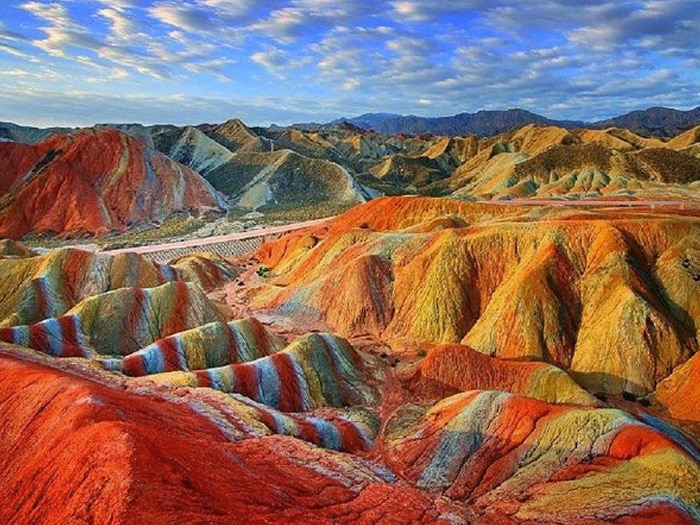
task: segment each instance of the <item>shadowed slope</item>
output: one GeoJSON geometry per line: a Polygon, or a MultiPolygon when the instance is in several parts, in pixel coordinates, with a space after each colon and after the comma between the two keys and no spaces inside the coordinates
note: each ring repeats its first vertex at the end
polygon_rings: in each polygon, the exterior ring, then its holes
{"type": "Polygon", "coordinates": [[[598,401],[574,382],[565,372],[553,366],[537,362],[522,362],[508,361],[489,357],[464,345],[440,345],[431,350],[409,382],[409,388],[414,395],[429,399],[444,398],[460,392],[472,390],[499,390],[543,400],[552,403],[564,403],[591,406],[597,405],[598,401]]]}
{"type": "Polygon", "coordinates": [[[695,354],[692,358],[674,370],[672,374],[658,385],[653,397],[665,408],[670,416],[678,420],[687,421],[697,424],[700,431],[700,387],[700,354],[695,354]]]}
{"type": "Polygon", "coordinates": [[[19,242],[9,239],[0,239],[0,258],[5,257],[19,257],[24,258],[36,255],[33,251],[23,244],[19,242]]]}
{"type": "Polygon", "coordinates": [[[234,153],[207,136],[197,128],[187,126],[184,130],[178,129],[164,131],[154,134],[153,140],[157,148],[172,159],[185,165],[204,176],[230,160],[234,153]]]}
{"type": "Polygon", "coordinates": [[[353,209],[315,231],[299,232],[263,246],[257,256],[277,275],[252,295],[252,305],[282,315],[325,322],[342,335],[374,334],[386,339],[403,338],[432,343],[463,342],[484,353],[504,357],[543,360],[572,371],[580,383],[593,392],[645,394],[654,390],[655,385],[696,352],[700,311],[694,254],[700,247],[700,224],[695,218],[652,216],[601,211],[546,211],[455,202],[444,199],[396,198],[381,199],[353,209]]]}
{"type": "Polygon", "coordinates": [[[353,178],[347,170],[339,165],[324,159],[306,157],[291,150],[247,151],[238,153],[226,163],[208,173],[207,178],[215,188],[232,197],[234,204],[242,208],[255,209],[265,206],[297,207],[327,203],[346,205],[362,202],[366,199],[366,192],[353,178]]]}
{"type": "Polygon", "coordinates": [[[176,270],[180,280],[191,282],[200,286],[203,290],[208,291],[221,287],[224,283],[234,280],[238,275],[238,271],[222,257],[216,254],[209,252],[202,252],[183,256],[169,261],[167,264],[176,270]]]}

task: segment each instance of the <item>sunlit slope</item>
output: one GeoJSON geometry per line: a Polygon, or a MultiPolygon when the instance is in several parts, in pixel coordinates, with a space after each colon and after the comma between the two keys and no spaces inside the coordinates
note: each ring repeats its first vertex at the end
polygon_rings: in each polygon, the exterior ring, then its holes
{"type": "Polygon", "coordinates": [[[617,212],[519,209],[434,199],[389,198],[375,201],[344,214],[322,230],[300,232],[263,246],[257,255],[276,275],[252,297],[254,306],[281,314],[321,320],[343,335],[373,334],[388,339],[405,338],[434,343],[463,342],[484,353],[501,357],[542,360],[564,368],[591,391],[647,393],[697,350],[699,270],[694,261],[700,242],[700,225],[695,218],[660,216],[617,212]]]}

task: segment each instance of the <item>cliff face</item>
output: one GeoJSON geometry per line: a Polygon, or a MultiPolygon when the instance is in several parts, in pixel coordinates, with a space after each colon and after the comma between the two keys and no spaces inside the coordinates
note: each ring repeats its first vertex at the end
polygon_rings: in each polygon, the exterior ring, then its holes
{"type": "Polygon", "coordinates": [[[16,239],[30,232],[51,232],[62,235],[83,233],[102,234],[112,230],[123,230],[139,222],[160,221],[177,212],[200,213],[210,210],[221,211],[225,205],[217,193],[200,175],[151,148],[133,136],[114,129],[80,131],[67,135],[56,135],[43,142],[33,145],[5,142],[0,144],[0,169],[3,173],[3,181],[0,185],[0,235],[16,239]]]}

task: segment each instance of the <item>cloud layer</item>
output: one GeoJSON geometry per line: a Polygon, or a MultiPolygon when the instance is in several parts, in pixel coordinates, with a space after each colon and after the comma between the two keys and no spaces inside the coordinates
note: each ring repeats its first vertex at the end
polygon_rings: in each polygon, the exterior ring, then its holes
{"type": "Polygon", "coordinates": [[[219,121],[239,115],[254,124],[285,123],[302,120],[320,120],[369,111],[408,113],[435,116],[467,111],[521,107],[559,118],[596,119],[658,104],[687,109],[700,105],[700,9],[697,0],[606,1],[602,0],[447,0],[440,2],[425,0],[370,1],[366,0],[118,0],[12,1],[0,5],[0,99],[3,110],[0,119],[24,123],[77,125],[103,121],[182,122],[219,121]]]}

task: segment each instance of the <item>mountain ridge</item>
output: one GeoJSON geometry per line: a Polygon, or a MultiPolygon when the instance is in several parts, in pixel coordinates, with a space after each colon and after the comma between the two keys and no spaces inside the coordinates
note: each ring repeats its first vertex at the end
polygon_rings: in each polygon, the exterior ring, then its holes
{"type": "Polygon", "coordinates": [[[570,129],[582,128],[603,129],[614,127],[623,128],[645,136],[669,138],[700,124],[700,106],[686,111],[672,108],[655,106],[642,110],[636,110],[605,119],[589,121],[579,120],[554,119],[520,108],[512,108],[505,110],[481,110],[473,113],[463,112],[451,116],[427,117],[389,113],[367,113],[353,117],[343,117],[321,125],[309,124],[296,124],[289,126],[304,129],[336,125],[348,123],[366,130],[387,134],[431,134],[452,136],[473,134],[481,136],[491,136],[510,131],[529,124],[558,126],[570,129]]]}

